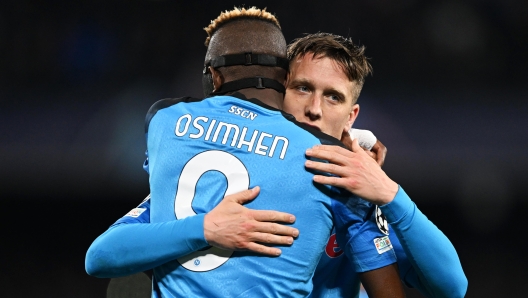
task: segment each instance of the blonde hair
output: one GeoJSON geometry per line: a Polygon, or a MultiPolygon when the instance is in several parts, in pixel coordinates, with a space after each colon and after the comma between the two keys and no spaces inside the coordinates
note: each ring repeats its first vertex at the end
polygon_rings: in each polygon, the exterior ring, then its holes
{"type": "Polygon", "coordinates": [[[266,11],[266,8],[262,9],[259,9],[253,6],[247,9],[243,7],[242,8],[234,7],[234,9],[230,11],[226,11],[221,13],[216,19],[212,20],[210,25],[204,28],[208,35],[205,41],[205,46],[208,47],[211,38],[216,31],[222,26],[234,20],[245,19],[250,19],[266,21],[275,25],[280,29],[281,29],[280,25],[276,17],[272,14],[266,11]]]}

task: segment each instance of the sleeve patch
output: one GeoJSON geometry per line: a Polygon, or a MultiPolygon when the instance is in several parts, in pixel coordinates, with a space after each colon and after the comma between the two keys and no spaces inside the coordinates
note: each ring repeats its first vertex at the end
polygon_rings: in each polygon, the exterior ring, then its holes
{"type": "Polygon", "coordinates": [[[381,238],[376,238],[374,239],[374,243],[378,252],[378,254],[382,254],[388,251],[393,249],[391,242],[388,236],[385,236],[381,238]]]}
{"type": "Polygon", "coordinates": [[[134,208],[125,215],[125,217],[127,216],[135,218],[139,217],[147,208],[134,208]]]}
{"type": "Polygon", "coordinates": [[[377,205],[376,208],[376,216],[375,214],[376,219],[376,223],[379,229],[383,234],[388,235],[389,235],[389,226],[387,221],[385,217],[382,213],[380,208],[377,205]]]}

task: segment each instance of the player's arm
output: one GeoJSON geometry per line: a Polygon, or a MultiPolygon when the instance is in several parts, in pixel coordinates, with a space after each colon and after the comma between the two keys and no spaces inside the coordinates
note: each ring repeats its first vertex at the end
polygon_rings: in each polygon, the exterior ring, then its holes
{"type": "Polygon", "coordinates": [[[149,201],[146,201],[119,220],[93,242],[86,253],[85,262],[85,270],[90,275],[102,278],[118,277],[132,274],[151,269],[157,266],[185,255],[190,252],[204,248],[208,245],[203,236],[203,222],[204,214],[188,217],[182,220],[158,223],[149,223],[149,201]]]}
{"type": "MultiPolygon", "coordinates": [[[[340,247],[342,247],[353,269],[357,272],[364,287],[370,297],[405,297],[403,287],[396,263],[396,256],[390,243],[387,230],[379,227],[376,222],[376,206],[356,196],[349,196],[343,199],[337,199],[332,204],[332,210],[336,234],[336,239],[340,247]]],[[[347,191],[342,193],[350,195],[347,191]]]]}
{"type": "MultiPolygon", "coordinates": [[[[402,272],[402,276],[407,284],[417,288],[430,297],[463,297],[467,289],[467,280],[463,272],[457,253],[448,238],[431,222],[423,214],[397,184],[389,178],[369,156],[359,147],[358,143],[354,140],[352,152],[336,146],[319,146],[309,151],[306,155],[329,161],[331,164],[308,161],[306,165],[309,168],[333,174],[340,177],[330,177],[319,175],[314,176],[314,181],[344,188],[359,196],[379,205],[399,239],[405,253],[406,258],[400,261],[409,260],[413,270],[402,272]]],[[[400,268],[410,268],[401,264],[400,268]]]]}
{"type": "Polygon", "coordinates": [[[401,187],[400,187],[393,201],[380,207],[397,238],[400,242],[392,241],[398,256],[398,262],[402,270],[401,274],[404,281],[407,285],[418,289],[428,297],[464,297],[466,293],[468,282],[463,270],[455,248],[449,240],[417,207],[401,187]],[[401,242],[401,249],[396,246],[401,242]]]}
{"type": "Polygon", "coordinates": [[[281,245],[288,245],[293,242],[293,238],[298,236],[298,230],[275,222],[293,223],[296,218],[292,215],[277,211],[255,210],[249,209],[241,205],[257,197],[260,188],[255,188],[225,197],[213,210],[206,214],[192,216],[184,219],[160,223],[150,223],[150,201],[146,200],[139,206],[119,220],[93,242],[86,255],[86,271],[91,275],[99,277],[113,277],[122,276],[147,270],[210,245],[231,250],[246,250],[272,256],[280,255],[280,249],[262,244],[281,245]]]}
{"type": "Polygon", "coordinates": [[[396,256],[391,245],[387,230],[379,227],[376,222],[376,206],[355,196],[352,196],[344,200],[336,200],[332,205],[337,242],[344,250],[350,262],[350,266],[356,271],[369,297],[405,297],[405,293],[396,262],[396,256]]]}
{"type": "Polygon", "coordinates": [[[398,272],[398,267],[396,263],[375,270],[364,272],[359,274],[359,278],[367,293],[369,298],[392,298],[405,297],[405,292],[402,286],[398,272]]]}

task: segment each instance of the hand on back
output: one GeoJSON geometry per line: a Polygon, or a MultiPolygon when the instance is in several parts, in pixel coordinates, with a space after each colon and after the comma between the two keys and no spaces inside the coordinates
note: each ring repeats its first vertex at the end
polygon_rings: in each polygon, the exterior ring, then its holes
{"type": "Polygon", "coordinates": [[[255,199],[260,192],[260,188],[257,187],[234,194],[225,197],[215,208],[205,215],[204,224],[204,231],[205,239],[210,245],[224,249],[242,251],[251,251],[270,256],[277,256],[281,254],[281,250],[276,247],[271,247],[266,245],[291,245],[295,237],[299,236],[299,231],[295,228],[280,223],[286,223],[290,224],[295,221],[295,217],[290,214],[282,212],[267,210],[255,210],[244,207],[243,204],[255,199]]]}
{"type": "Polygon", "coordinates": [[[360,197],[374,204],[381,205],[391,202],[395,195],[398,189],[398,185],[387,176],[378,163],[380,158],[382,165],[386,152],[386,148],[380,143],[378,147],[379,158],[376,160],[364,150],[359,145],[357,140],[353,140],[351,146],[352,152],[341,147],[325,145],[316,146],[306,151],[307,156],[316,158],[328,161],[330,163],[319,162],[307,160],[305,166],[310,169],[332,174],[336,176],[314,175],[314,181],[318,183],[331,185],[343,188],[360,197]]]}

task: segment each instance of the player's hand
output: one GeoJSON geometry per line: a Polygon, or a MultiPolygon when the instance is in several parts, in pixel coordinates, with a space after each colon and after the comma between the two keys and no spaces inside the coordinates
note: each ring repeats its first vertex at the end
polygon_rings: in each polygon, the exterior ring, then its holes
{"type": "Polygon", "coordinates": [[[398,185],[387,176],[376,161],[367,154],[359,145],[357,140],[352,141],[352,151],[350,151],[338,146],[320,145],[307,150],[305,155],[312,157],[328,161],[330,163],[319,162],[307,160],[305,164],[307,168],[336,175],[337,177],[319,175],[315,175],[313,180],[318,183],[331,185],[343,188],[360,197],[372,203],[379,205],[387,204],[392,201],[398,189],[398,185]]]}
{"type": "MultiPolygon", "coordinates": [[[[387,153],[387,149],[380,141],[376,139],[376,143],[374,144],[370,150],[367,148],[363,148],[367,154],[373,158],[380,166],[383,166],[387,153]]],[[[352,138],[348,131],[346,131],[342,133],[341,141],[348,149],[352,150],[352,138]]]]}
{"type": "Polygon", "coordinates": [[[224,249],[233,250],[251,251],[272,256],[277,256],[281,254],[281,249],[274,247],[269,247],[263,244],[274,245],[291,245],[296,237],[299,235],[299,231],[295,228],[284,225],[276,222],[289,223],[295,222],[295,216],[282,212],[267,210],[252,210],[241,205],[254,199],[260,193],[260,189],[257,185],[257,187],[234,194],[225,197],[215,208],[205,215],[204,224],[204,231],[205,239],[210,245],[224,249]]]}

